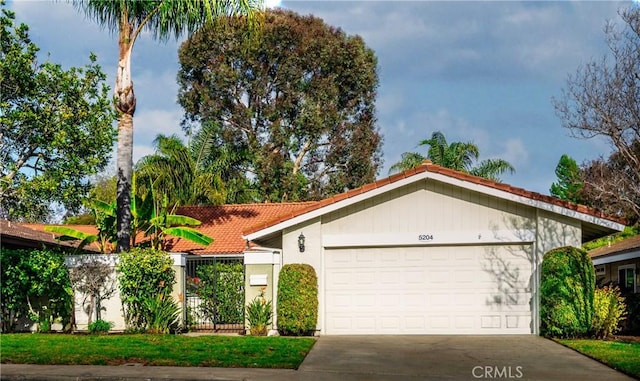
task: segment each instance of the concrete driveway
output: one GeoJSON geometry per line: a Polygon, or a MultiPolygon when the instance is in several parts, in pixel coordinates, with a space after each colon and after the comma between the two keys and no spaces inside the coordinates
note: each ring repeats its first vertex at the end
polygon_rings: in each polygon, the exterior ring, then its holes
{"type": "Polygon", "coordinates": [[[525,336],[333,336],[321,337],[303,363],[299,370],[304,379],[315,380],[458,380],[509,379],[560,381],[577,380],[628,380],[632,379],[574,351],[544,338],[529,335],[525,336]]]}
{"type": "Polygon", "coordinates": [[[321,336],[298,370],[210,368],[158,367],[130,366],[50,366],[1,364],[0,379],[10,381],[16,380],[99,381],[239,380],[345,381],[454,380],[542,380],[546,381],[597,380],[615,381],[632,379],[599,363],[551,341],[535,336],[321,336]]]}

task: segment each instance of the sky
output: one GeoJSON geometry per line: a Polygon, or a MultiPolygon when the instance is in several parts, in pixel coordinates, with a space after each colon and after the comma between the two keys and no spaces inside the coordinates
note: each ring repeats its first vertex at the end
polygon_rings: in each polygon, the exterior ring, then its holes
{"type": "MultiPolygon", "coordinates": [[[[588,62],[600,59],[609,53],[603,31],[607,20],[622,25],[618,10],[631,5],[631,1],[526,1],[288,1],[268,0],[269,6],[279,6],[304,15],[311,14],[351,35],[360,35],[377,56],[379,84],[376,106],[378,127],[383,135],[383,164],[377,178],[387,177],[390,166],[398,161],[402,153],[410,151],[426,153],[426,147],[417,147],[418,141],[429,138],[434,131],[441,131],[449,141],[474,142],[480,149],[480,159],[503,158],[516,168],[516,173],[502,175],[503,182],[547,195],[551,184],[557,180],[555,169],[561,155],[566,153],[580,163],[611,154],[611,146],[603,139],[579,140],[571,136],[554,110],[552,98],[561,98],[569,75],[588,62]]],[[[7,6],[16,12],[16,19],[29,25],[31,39],[41,48],[39,60],[59,63],[66,67],[87,65],[90,52],[94,52],[107,77],[107,85],[114,87],[117,59],[117,38],[80,13],[67,1],[12,0],[7,6]]],[[[178,46],[182,41],[157,42],[146,33],[135,44],[132,61],[133,82],[137,98],[137,108],[134,120],[134,161],[154,152],[152,142],[158,133],[184,135],[179,126],[183,112],[177,101],[178,46]]]]}

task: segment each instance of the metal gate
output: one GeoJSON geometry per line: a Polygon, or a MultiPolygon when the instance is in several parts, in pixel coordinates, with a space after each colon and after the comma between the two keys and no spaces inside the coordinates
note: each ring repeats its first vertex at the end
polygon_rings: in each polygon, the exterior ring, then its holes
{"type": "Polygon", "coordinates": [[[190,330],[195,330],[215,332],[244,332],[244,307],[245,303],[244,296],[245,273],[242,257],[211,257],[189,256],[186,260],[186,288],[187,324],[190,330]]]}

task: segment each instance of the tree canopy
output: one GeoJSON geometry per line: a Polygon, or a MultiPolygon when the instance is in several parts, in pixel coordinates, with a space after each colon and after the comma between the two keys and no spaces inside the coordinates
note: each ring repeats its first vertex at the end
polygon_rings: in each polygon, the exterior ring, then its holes
{"type": "Polygon", "coordinates": [[[479,149],[473,142],[456,142],[448,143],[443,133],[437,131],[432,134],[431,138],[419,142],[418,146],[428,146],[427,156],[414,152],[407,152],[402,154],[401,160],[390,167],[390,173],[406,170],[417,167],[426,159],[430,160],[435,164],[448,168],[496,181],[500,181],[499,176],[506,171],[513,173],[515,171],[512,165],[503,159],[488,159],[478,162],[479,154],[479,149]]]}
{"type": "Polygon", "coordinates": [[[322,198],[373,181],[381,162],[381,136],[376,125],[374,101],[378,84],[376,57],[359,36],[350,36],[312,16],[301,16],[289,11],[277,10],[266,13],[259,41],[246,39],[246,21],[242,18],[234,18],[203,28],[182,45],[179,55],[181,65],[179,102],[185,109],[185,128],[195,142],[213,147],[209,160],[221,173],[225,182],[234,184],[228,192],[227,202],[305,200],[322,198]]]}
{"type": "Polygon", "coordinates": [[[205,23],[229,16],[245,15],[249,24],[253,25],[259,10],[263,4],[261,0],[151,0],[147,1],[131,0],[74,0],[76,7],[99,24],[118,36],[119,57],[114,92],[114,105],[118,115],[117,186],[117,197],[118,251],[127,251],[130,246],[130,231],[132,216],[130,204],[133,170],[133,118],[136,108],[136,99],[132,80],[131,61],[134,44],[143,31],[148,31],[155,39],[164,40],[181,36],[184,32],[191,33],[205,23]]]}
{"type": "Polygon", "coordinates": [[[24,24],[15,25],[15,14],[2,6],[0,21],[2,27],[0,75],[0,192],[1,214],[5,217],[35,221],[44,221],[50,216],[52,204],[57,203],[72,211],[78,209],[89,188],[87,177],[103,169],[108,162],[115,135],[113,126],[114,114],[110,107],[109,89],[104,83],[105,77],[93,54],[89,57],[89,63],[82,68],[75,67],[65,70],[58,64],[50,62],[38,63],[37,58],[38,46],[29,39],[28,26],[24,24]]]}
{"type": "Polygon", "coordinates": [[[565,154],[563,154],[560,159],[555,171],[558,181],[552,184],[550,190],[550,194],[561,199],[577,203],[582,203],[583,201],[581,194],[584,187],[584,183],[581,177],[581,173],[580,168],[574,159],[565,154]]]}
{"type": "Polygon", "coordinates": [[[613,202],[616,206],[607,210],[623,216],[625,210],[631,210],[637,220],[640,214],[640,133],[640,6],[632,5],[619,12],[624,24],[622,29],[613,23],[608,23],[605,29],[605,34],[610,54],[600,60],[594,60],[578,68],[575,74],[569,76],[561,97],[553,100],[557,114],[562,119],[563,125],[575,138],[586,139],[596,137],[604,137],[612,146],[613,152],[609,160],[599,159],[585,166],[585,187],[592,190],[591,195],[596,203],[608,207],[613,202]]]}

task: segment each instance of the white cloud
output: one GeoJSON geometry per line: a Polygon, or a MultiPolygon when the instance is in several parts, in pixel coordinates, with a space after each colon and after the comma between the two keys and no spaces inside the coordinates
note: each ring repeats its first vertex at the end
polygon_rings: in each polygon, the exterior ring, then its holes
{"type": "Polygon", "coordinates": [[[528,164],[529,158],[529,153],[525,145],[521,139],[515,138],[507,139],[503,144],[505,151],[497,157],[507,161],[511,164],[517,169],[520,166],[524,166],[528,164]]]}

